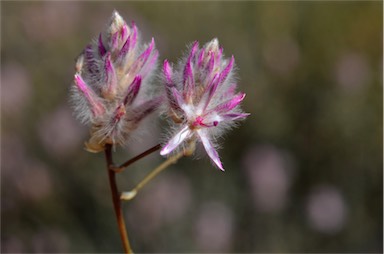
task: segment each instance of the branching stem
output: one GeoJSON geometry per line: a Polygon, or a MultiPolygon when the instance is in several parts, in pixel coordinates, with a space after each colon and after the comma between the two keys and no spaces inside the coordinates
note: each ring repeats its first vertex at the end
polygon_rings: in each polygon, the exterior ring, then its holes
{"type": "Polygon", "coordinates": [[[120,197],[123,200],[130,200],[134,198],[140,189],[141,189],[151,180],[161,172],[167,168],[171,165],[175,163],[182,157],[186,155],[185,151],[182,151],[170,157],[165,161],[162,163],[157,167],[150,173],[130,191],[126,192],[123,192],[120,197]]]}
{"type": "Polygon", "coordinates": [[[160,146],[162,145],[158,144],[140,154],[129,160],[117,167],[114,166],[110,167],[110,170],[114,171],[115,173],[119,173],[121,172],[127,167],[137,161],[158,150],[162,147],[160,146]]]}

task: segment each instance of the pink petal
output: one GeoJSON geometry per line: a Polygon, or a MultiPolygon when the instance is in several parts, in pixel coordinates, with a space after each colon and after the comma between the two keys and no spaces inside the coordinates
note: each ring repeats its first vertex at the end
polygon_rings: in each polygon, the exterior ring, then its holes
{"type": "Polygon", "coordinates": [[[136,60],[132,66],[129,74],[134,74],[139,72],[145,64],[150,56],[154,48],[155,44],[153,37],[152,40],[150,44],[146,49],[136,60]]]}
{"type": "Polygon", "coordinates": [[[159,54],[157,50],[154,50],[152,54],[146,63],[141,72],[141,75],[144,77],[146,77],[154,68],[156,64],[159,54]]]}
{"type": "Polygon", "coordinates": [[[220,78],[220,83],[223,83],[227,77],[228,77],[230,72],[232,71],[234,63],[234,57],[233,54],[228,64],[222,72],[221,71],[220,78]]]}
{"type": "Polygon", "coordinates": [[[198,67],[202,67],[205,53],[205,49],[201,49],[198,57],[198,67]]]}
{"type": "Polygon", "coordinates": [[[137,28],[134,21],[132,21],[132,29],[133,31],[131,35],[132,37],[130,42],[131,44],[130,48],[133,49],[135,48],[137,41],[137,28]]]}
{"type": "Polygon", "coordinates": [[[182,101],[181,100],[181,97],[174,84],[172,78],[172,68],[168,62],[169,61],[165,60],[163,66],[163,72],[165,79],[165,85],[166,95],[170,106],[173,110],[180,111],[181,109],[179,106],[178,100],[182,101]]]}
{"type": "Polygon", "coordinates": [[[116,92],[117,82],[117,78],[114,66],[111,59],[111,54],[109,51],[105,59],[105,67],[106,83],[106,87],[103,89],[105,96],[114,96],[116,92]]]}
{"type": "Polygon", "coordinates": [[[178,90],[174,87],[172,87],[171,90],[172,91],[172,95],[175,101],[179,107],[183,107],[182,106],[184,103],[183,99],[178,90]]]}
{"type": "Polygon", "coordinates": [[[216,150],[212,144],[208,136],[205,131],[199,130],[197,132],[204,147],[207,153],[214,163],[223,171],[224,171],[224,169],[221,162],[218,154],[216,150]]]}
{"type": "Polygon", "coordinates": [[[220,75],[216,74],[213,78],[211,82],[207,88],[208,98],[206,100],[204,107],[204,112],[205,110],[209,104],[219,84],[218,76],[220,75]]]}
{"type": "Polygon", "coordinates": [[[119,32],[114,32],[116,33],[112,34],[112,36],[110,40],[110,51],[114,51],[118,49],[119,37],[119,32]]]}
{"type": "Polygon", "coordinates": [[[178,132],[175,136],[170,139],[166,145],[164,146],[160,152],[161,155],[164,156],[172,152],[178,146],[187,138],[192,134],[192,132],[187,125],[182,130],[178,132]]]}
{"type": "Polygon", "coordinates": [[[238,105],[239,105],[242,100],[244,99],[246,94],[244,93],[240,93],[236,95],[231,99],[223,103],[218,105],[218,106],[211,110],[209,111],[215,111],[218,113],[228,112],[233,109],[238,105]]]}
{"type": "Polygon", "coordinates": [[[155,44],[154,38],[152,38],[151,42],[145,51],[141,54],[139,58],[142,63],[144,64],[148,59],[152,52],[154,48],[155,44]]]}
{"type": "Polygon", "coordinates": [[[166,83],[168,86],[172,84],[173,86],[172,77],[172,68],[169,63],[167,59],[164,61],[163,68],[163,73],[166,79],[166,83]]]}
{"type": "Polygon", "coordinates": [[[186,64],[184,71],[184,77],[183,84],[184,82],[183,92],[184,100],[188,102],[191,102],[194,91],[195,86],[194,81],[193,71],[192,67],[192,63],[190,59],[189,59],[186,64]]]}
{"type": "Polygon", "coordinates": [[[98,116],[103,114],[105,111],[104,107],[100,101],[99,100],[97,96],[88,86],[79,74],[75,74],[74,79],[75,84],[79,90],[84,96],[87,100],[91,107],[94,116],[98,116]]]}
{"type": "Polygon", "coordinates": [[[100,56],[104,56],[106,54],[106,50],[104,45],[103,42],[102,38],[102,34],[100,32],[98,40],[98,47],[100,56]]]}
{"type": "Polygon", "coordinates": [[[119,59],[124,59],[128,52],[129,52],[130,48],[130,44],[131,36],[129,36],[122,47],[119,53],[118,58],[119,59]]]}
{"type": "Polygon", "coordinates": [[[122,41],[123,41],[127,40],[128,34],[128,29],[129,31],[128,25],[124,23],[124,24],[121,29],[120,32],[120,36],[122,41]]]}
{"type": "Polygon", "coordinates": [[[188,60],[193,60],[192,57],[193,59],[197,51],[199,46],[199,42],[197,41],[196,40],[193,44],[190,54],[188,58],[188,60]]]}
{"type": "Polygon", "coordinates": [[[132,82],[128,88],[127,94],[126,95],[124,99],[124,105],[131,105],[136,97],[140,89],[141,85],[141,83],[142,79],[140,75],[137,75],[132,82]]]}
{"type": "Polygon", "coordinates": [[[223,118],[223,121],[233,121],[242,119],[247,117],[251,114],[249,113],[235,113],[231,114],[225,114],[220,116],[223,118]]]}
{"type": "Polygon", "coordinates": [[[215,63],[215,55],[213,51],[210,51],[209,53],[210,57],[209,62],[207,67],[208,69],[208,74],[206,75],[210,76],[214,69],[215,63]]]}

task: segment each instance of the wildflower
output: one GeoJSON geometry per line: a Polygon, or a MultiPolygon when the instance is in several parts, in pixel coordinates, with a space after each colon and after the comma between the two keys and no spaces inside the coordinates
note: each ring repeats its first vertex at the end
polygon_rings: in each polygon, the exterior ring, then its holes
{"type": "Polygon", "coordinates": [[[139,32],[135,24],[129,26],[115,10],[109,24],[97,39],[88,44],[77,60],[75,69],[74,82],[72,89],[72,99],[77,115],[83,122],[91,125],[91,138],[86,144],[86,150],[93,152],[99,152],[104,150],[105,144],[122,145],[127,141],[131,132],[137,128],[141,120],[156,109],[161,102],[161,96],[151,98],[148,93],[148,81],[155,68],[158,56],[158,52],[155,48],[154,38],[148,45],[141,45],[139,41],[139,32]]]}
{"type": "Polygon", "coordinates": [[[163,67],[163,75],[168,103],[168,114],[172,120],[177,131],[161,150],[160,154],[164,156],[170,154],[178,147],[186,142],[193,142],[200,141],[211,159],[221,170],[224,170],[218,154],[216,150],[214,141],[227,129],[231,127],[239,120],[245,119],[249,114],[242,112],[239,106],[240,102],[244,99],[245,93],[235,93],[236,85],[233,78],[234,72],[234,57],[232,56],[229,60],[223,58],[223,49],[219,47],[218,39],[214,39],[199,50],[198,41],[193,44],[187,57],[179,63],[177,70],[173,71],[172,66],[165,59],[163,67]]]}

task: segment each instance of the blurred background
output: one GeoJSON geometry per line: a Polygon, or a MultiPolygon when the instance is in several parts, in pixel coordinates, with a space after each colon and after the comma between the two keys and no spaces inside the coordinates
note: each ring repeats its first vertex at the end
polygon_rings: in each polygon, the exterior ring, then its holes
{"type": "MultiPolygon", "coordinates": [[[[202,44],[217,36],[227,56],[234,55],[238,66],[239,88],[248,94],[242,106],[251,116],[222,140],[220,154],[227,172],[223,173],[212,166],[206,155],[200,152],[200,159],[186,158],[162,173],[131,202],[124,204],[124,212],[134,252],[245,252],[249,253],[260,252],[382,252],[383,200],[383,157],[382,2],[175,2],[171,1],[115,2],[80,2],[76,1],[18,2],[1,2],[1,252],[70,253],[109,253],[122,251],[112,204],[103,154],[92,154],[83,150],[83,143],[88,137],[88,129],[75,120],[68,102],[68,90],[73,78],[75,58],[90,40],[103,30],[115,8],[129,22],[135,20],[145,42],[154,36],[161,60],[177,61],[190,42],[197,40],[202,44]]],[[[144,139],[116,152],[116,161],[121,162],[156,144],[167,126],[153,118],[155,124],[151,124],[144,139]]],[[[120,190],[128,190],[163,159],[156,152],[117,177],[120,190]]]]}

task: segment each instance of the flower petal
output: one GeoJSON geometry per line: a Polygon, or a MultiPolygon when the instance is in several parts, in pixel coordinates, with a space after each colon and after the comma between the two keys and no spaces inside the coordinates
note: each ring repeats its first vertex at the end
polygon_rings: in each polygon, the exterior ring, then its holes
{"type": "Polygon", "coordinates": [[[249,116],[251,114],[249,113],[234,113],[232,114],[227,114],[221,115],[222,121],[233,121],[243,119],[249,116]]]}
{"type": "Polygon", "coordinates": [[[187,138],[191,135],[192,132],[187,125],[182,130],[178,132],[175,136],[171,138],[168,142],[162,149],[160,152],[160,153],[162,156],[166,155],[170,153],[178,146],[187,138]]]}
{"type": "Polygon", "coordinates": [[[117,82],[117,77],[115,69],[111,59],[111,54],[109,51],[106,56],[104,65],[106,80],[106,84],[102,88],[102,92],[104,97],[109,99],[113,99],[114,98],[116,94],[117,82]]]}
{"type": "Polygon", "coordinates": [[[240,93],[236,95],[231,99],[225,102],[220,104],[213,109],[210,110],[210,112],[214,111],[218,113],[228,112],[235,108],[236,106],[240,104],[240,102],[244,99],[246,94],[241,92],[240,93]]]}
{"type": "Polygon", "coordinates": [[[221,162],[218,154],[216,150],[212,144],[207,134],[202,130],[197,130],[197,132],[204,147],[207,153],[214,163],[223,171],[224,171],[224,169],[221,162]]]}
{"type": "Polygon", "coordinates": [[[126,95],[124,99],[124,105],[131,105],[136,97],[140,89],[141,85],[141,83],[142,79],[140,75],[137,75],[128,88],[128,90],[126,95]]]}
{"type": "Polygon", "coordinates": [[[233,54],[228,64],[225,68],[220,74],[220,83],[222,83],[226,80],[233,68],[234,64],[234,57],[233,54]]]}
{"type": "Polygon", "coordinates": [[[170,86],[174,86],[172,79],[173,72],[172,68],[169,63],[167,59],[165,61],[164,59],[163,68],[163,73],[165,78],[166,84],[166,85],[170,86]]]}
{"type": "Polygon", "coordinates": [[[80,74],[75,74],[74,78],[74,82],[76,86],[83,95],[87,100],[91,108],[93,115],[96,116],[102,115],[105,111],[105,109],[103,105],[99,100],[99,99],[92,89],[87,85],[83,79],[80,74]]]}
{"type": "Polygon", "coordinates": [[[106,54],[106,50],[104,45],[103,42],[102,38],[102,34],[100,32],[98,40],[98,47],[100,56],[104,56],[106,54]]]}
{"type": "Polygon", "coordinates": [[[194,78],[193,69],[191,59],[188,59],[188,60],[185,66],[184,72],[183,83],[184,83],[183,90],[183,96],[184,100],[188,102],[192,102],[192,98],[195,86],[194,81],[195,83],[194,78]]]}

